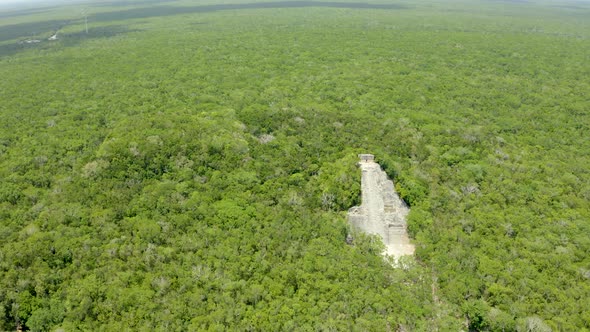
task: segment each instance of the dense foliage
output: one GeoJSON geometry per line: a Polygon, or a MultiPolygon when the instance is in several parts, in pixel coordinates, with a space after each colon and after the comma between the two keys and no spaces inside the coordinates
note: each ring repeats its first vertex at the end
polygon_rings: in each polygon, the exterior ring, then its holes
{"type": "Polygon", "coordinates": [[[6,13],[0,24],[0,296],[0,329],[55,330],[282,330],[393,330],[576,331],[590,329],[590,124],[589,7],[583,4],[485,3],[407,3],[378,5],[338,2],[219,5],[173,4],[157,7],[109,7],[110,2],[90,7],[88,35],[77,7],[6,13]],[[350,231],[343,211],[359,202],[360,175],[355,166],[357,152],[374,152],[412,208],[408,226],[417,246],[416,262],[407,261],[406,269],[395,269],[380,256],[380,240],[357,233],[351,246],[344,241],[350,231]],[[36,36],[45,37],[40,43],[17,43],[36,36]],[[53,30],[60,28],[58,41],[47,41],[53,30]]]}

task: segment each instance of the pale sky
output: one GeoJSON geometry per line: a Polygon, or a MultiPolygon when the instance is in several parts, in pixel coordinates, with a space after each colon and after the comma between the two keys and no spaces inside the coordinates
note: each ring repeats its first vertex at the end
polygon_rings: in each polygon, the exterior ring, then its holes
{"type": "Polygon", "coordinates": [[[28,5],[37,3],[46,5],[49,4],[57,4],[72,3],[76,3],[81,2],[83,1],[69,0],[0,0],[0,5],[7,5],[24,4],[28,5]]]}
{"type": "Polygon", "coordinates": [[[0,5],[11,4],[9,5],[19,4],[23,4],[42,3],[46,3],[50,1],[36,0],[0,0],[0,5]]]}
{"type": "Polygon", "coordinates": [[[47,6],[66,4],[71,4],[87,2],[84,0],[0,0],[0,8],[7,9],[17,9],[20,7],[31,8],[47,6]]]}
{"type": "Polygon", "coordinates": [[[38,0],[0,0],[0,4],[7,4],[24,3],[31,3],[38,2],[38,0]]]}

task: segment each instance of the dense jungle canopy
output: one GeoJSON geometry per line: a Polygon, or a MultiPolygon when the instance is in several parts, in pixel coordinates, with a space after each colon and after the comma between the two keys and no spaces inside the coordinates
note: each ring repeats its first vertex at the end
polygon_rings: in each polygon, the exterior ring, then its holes
{"type": "Polygon", "coordinates": [[[0,6],[0,330],[74,331],[590,331],[590,3],[581,1],[296,1],[203,1],[122,1],[0,6]],[[381,257],[381,239],[353,231],[346,221],[346,210],[360,202],[360,180],[357,153],[374,153],[411,209],[407,225],[417,253],[398,269],[381,257]]]}

